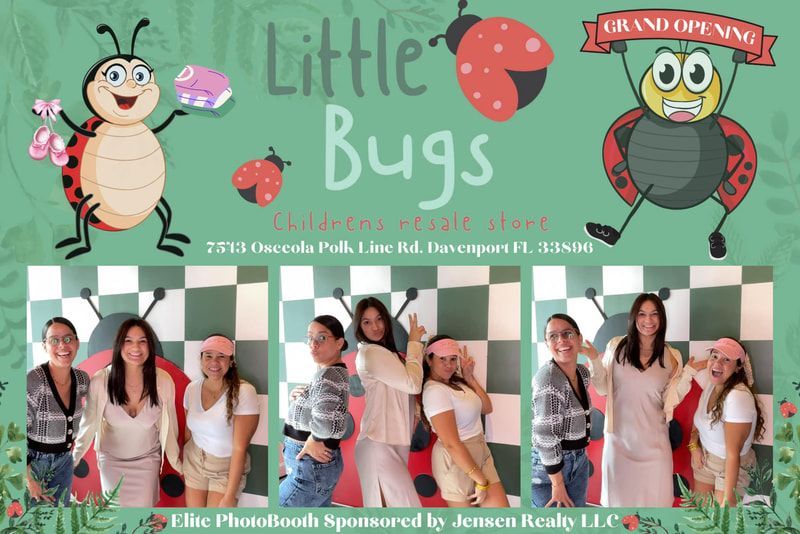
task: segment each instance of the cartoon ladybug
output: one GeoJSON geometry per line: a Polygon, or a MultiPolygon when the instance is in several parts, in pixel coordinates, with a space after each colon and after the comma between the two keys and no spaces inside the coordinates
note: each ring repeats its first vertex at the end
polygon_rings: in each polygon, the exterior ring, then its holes
{"type": "Polygon", "coordinates": [[[18,499],[13,499],[6,510],[7,516],[10,518],[17,518],[22,516],[24,512],[21,504],[18,499]]]}
{"type": "Polygon", "coordinates": [[[244,199],[252,203],[256,203],[263,208],[273,201],[279,193],[283,184],[282,172],[285,166],[291,166],[291,161],[284,161],[276,154],[273,146],[267,148],[273,153],[262,160],[251,160],[238,167],[232,177],[232,183],[244,199]]]}
{"type": "Polygon", "coordinates": [[[701,47],[674,51],[666,47],[657,48],[655,60],[641,78],[639,94],[633,84],[625,59],[626,42],[612,42],[612,49],[621,55],[626,74],[639,106],[618,118],[607,132],[603,147],[604,168],[615,190],[632,208],[619,231],[610,226],[590,222],[585,225],[585,233],[609,246],[613,246],[645,199],[666,209],[688,209],[710,198],[722,206],[725,213],[709,237],[709,255],[714,260],[723,260],[727,253],[725,239],[720,230],[727,217],[741,202],[751,187],[756,171],[756,151],[753,141],[745,129],[733,120],[722,115],[739,65],[746,60],[745,52],[736,50],[733,54],[734,71],[723,99],[720,75],[714,67],[708,50],[701,47]]]}
{"type": "Polygon", "coordinates": [[[458,5],[458,18],[450,24],[445,34],[436,35],[429,42],[430,46],[436,46],[440,38],[444,38],[449,49],[456,57],[457,78],[462,91],[475,109],[491,120],[501,122],[510,119],[516,111],[528,105],[538,96],[545,82],[547,66],[553,61],[553,51],[541,35],[521,22],[505,17],[494,17],[483,20],[475,15],[462,15],[462,11],[467,7],[467,0],[459,0],[458,5]]]}
{"type": "Polygon", "coordinates": [[[780,410],[783,417],[788,419],[792,417],[797,414],[797,407],[791,402],[786,399],[783,399],[780,404],[780,410]]]}
{"type": "Polygon", "coordinates": [[[636,515],[630,515],[623,517],[622,522],[623,526],[629,531],[633,531],[637,529],[639,525],[640,520],[638,514],[636,515]]]}
{"type": "Polygon", "coordinates": [[[121,53],[116,34],[107,24],[99,24],[96,29],[99,34],[110,33],[118,54],[101,59],[90,68],[83,81],[83,100],[94,116],[79,126],[72,122],[63,110],[59,113],[66,124],[75,131],[67,146],[68,163],[62,168],[62,180],[67,199],[75,211],[76,236],[59,241],[55,248],[84,243],[67,254],[66,260],[91,251],[88,226],[108,231],[126,230],[139,224],[155,209],[163,225],[156,248],[183,257],[183,251],[176,246],[163,243],[165,238],[189,244],[191,240],[184,234],[169,232],[172,214],[171,209],[163,196],[166,175],[164,154],[155,135],[167,127],[176,116],[188,114],[181,110],[174,110],[164,122],[151,130],[143,122],[154,110],[159,100],[160,92],[152,67],[133,53],[138,31],[150,24],[149,19],[143,17],[133,31],[130,54],[121,53]]]}

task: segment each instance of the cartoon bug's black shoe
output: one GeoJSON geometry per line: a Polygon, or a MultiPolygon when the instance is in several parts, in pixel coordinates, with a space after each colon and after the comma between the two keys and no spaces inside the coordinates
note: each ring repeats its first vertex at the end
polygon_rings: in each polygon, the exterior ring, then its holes
{"type": "Polygon", "coordinates": [[[708,236],[709,244],[709,254],[711,259],[716,260],[723,260],[727,254],[727,250],[724,236],[719,232],[714,231],[708,236]]]}
{"type": "Polygon", "coordinates": [[[590,222],[585,225],[585,233],[592,238],[600,241],[610,247],[614,245],[617,242],[621,235],[616,229],[610,226],[590,222]]]}

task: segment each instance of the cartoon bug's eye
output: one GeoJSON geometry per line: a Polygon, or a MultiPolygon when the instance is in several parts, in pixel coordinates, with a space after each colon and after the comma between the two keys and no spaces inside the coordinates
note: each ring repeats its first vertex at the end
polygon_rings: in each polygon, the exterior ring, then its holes
{"type": "Polygon", "coordinates": [[[682,76],[684,83],[689,90],[694,93],[700,93],[706,90],[712,81],[714,69],[711,60],[707,54],[701,51],[697,51],[690,54],[684,63],[682,76]]]}
{"type": "Polygon", "coordinates": [[[139,85],[144,85],[148,83],[151,78],[151,72],[145,65],[139,65],[133,68],[133,78],[135,82],[139,85]]]}
{"type": "Polygon", "coordinates": [[[663,52],[657,56],[653,64],[652,73],[654,81],[657,87],[663,91],[670,91],[674,89],[680,81],[681,66],[679,61],[673,52],[663,52]]]}
{"type": "Polygon", "coordinates": [[[112,86],[117,87],[121,86],[124,82],[127,74],[125,69],[122,65],[114,64],[106,70],[104,74],[105,78],[112,86]]]}

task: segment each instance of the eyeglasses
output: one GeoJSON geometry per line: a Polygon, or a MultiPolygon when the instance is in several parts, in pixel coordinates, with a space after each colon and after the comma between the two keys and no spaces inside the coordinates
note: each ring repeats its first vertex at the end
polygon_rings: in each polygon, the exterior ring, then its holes
{"type": "Polygon", "coordinates": [[[46,339],[46,343],[54,347],[58,345],[62,342],[65,344],[69,344],[78,338],[72,335],[66,335],[61,337],[53,336],[46,339]]]}
{"type": "Polygon", "coordinates": [[[321,333],[315,336],[306,336],[306,344],[311,345],[315,342],[320,345],[326,343],[328,339],[333,337],[323,333],[321,333]]]}
{"type": "Polygon", "coordinates": [[[573,340],[577,335],[575,331],[571,330],[567,330],[560,332],[552,332],[547,334],[546,338],[547,342],[553,345],[557,343],[559,339],[563,339],[569,341],[573,340]]]}

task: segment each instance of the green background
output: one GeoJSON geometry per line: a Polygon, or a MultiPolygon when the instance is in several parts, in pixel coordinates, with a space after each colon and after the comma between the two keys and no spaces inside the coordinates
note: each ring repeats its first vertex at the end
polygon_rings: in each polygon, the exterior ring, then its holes
{"type": "MultiPolygon", "coordinates": [[[[216,68],[229,76],[237,104],[224,118],[182,116],[158,136],[167,158],[166,198],[174,209],[173,230],[188,234],[193,240],[182,259],[154,249],[161,223],[153,215],[132,230],[113,233],[92,231],[93,252],[70,261],[68,265],[220,265],[485,264],[530,265],[708,265],[707,236],[722,215],[719,205],[710,201],[690,210],[672,211],[644,204],[616,247],[594,246],[592,254],[500,255],[478,258],[456,255],[255,255],[207,254],[206,241],[312,242],[344,238],[393,242],[398,238],[460,243],[529,240],[534,251],[539,240],[586,242],[582,227],[588,220],[620,225],[629,209],[611,188],[601,166],[600,147],[609,124],[634,105],[618,56],[578,53],[585,37],[581,20],[594,20],[599,12],[654,7],[652,3],[636,1],[590,2],[471,1],[467,11],[483,17],[506,16],[520,20],[542,34],[556,54],[538,99],[505,123],[492,123],[471,108],[458,87],[453,57],[443,44],[428,49],[427,38],[444,31],[457,12],[455,0],[208,1],[124,2],[6,0],[0,20],[0,169],[5,203],[0,223],[0,355],[8,364],[0,404],[6,422],[22,419],[21,384],[25,358],[25,266],[66,264],[63,251],[51,247],[72,231],[74,215],[64,199],[58,171],[49,163],[32,161],[25,152],[39,120],[29,112],[34,98],[61,98],[65,109],[76,122],[88,117],[81,96],[82,79],[91,64],[114,51],[109,37],[95,34],[95,25],[106,22],[117,31],[123,51],[128,49],[131,30],[143,15],[153,23],[140,33],[136,51],[153,66],[162,91],[160,105],[146,123],[155,127],[176,106],[170,80],[188,63],[216,68]],[[298,84],[304,54],[317,52],[322,18],[330,16],[333,45],[346,55],[333,64],[334,97],[322,96],[316,69],[312,96],[274,96],[265,91],[267,22],[277,25],[279,81],[298,84]],[[366,165],[360,180],[349,190],[334,192],[324,189],[324,106],[329,103],[348,107],[356,124],[349,137],[366,165]],[[266,208],[244,202],[231,185],[231,174],[241,163],[266,156],[269,144],[294,165],[284,170],[285,184],[278,198],[266,208]],[[426,136],[441,130],[452,130],[456,149],[456,180],[454,198],[443,209],[424,213],[416,204],[440,194],[443,169],[424,160],[421,147],[426,136]],[[271,226],[277,210],[301,216],[311,210],[318,220],[326,210],[332,217],[385,218],[384,232],[277,232],[271,226]],[[378,176],[367,167],[367,136],[376,135],[382,162],[399,160],[403,134],[412,135],[413,177],[378,176]],[[450,216],[454,210],[475,220],[472,232],[399,232],[395,226],[400,217],[450,216]],[[409,83],[428,87],[422,96],[403,96],[394,81],[392,56],[400,41],[415,38],[423,44],[422,57],[407,67],[409,83]],[[364,98],[354,96],[347,53],[353,15],[361,19],[362,42],[374,55],[364,63],[364,98]],[[495,171],[489,184],[474,188],[457,177],[462,171],[479,171],[469,152],[469,142],[480,133],[490,136],[483,148],[495,171]],[[490,233],[483,225],[501,209],[513,217],[549,217],[548,231],[490,233]],[[375,36],[378,18],[387,18],[391,95],[380,95],[375,77],[375,36]],[[312,35],[307,45],[300,36],[312,35]]],[[[800,198],[797,194],[800,114],[796,104],[799,42],[796,27],[800,8],[793,3],[728,1],[703,3],[704,10],[764,25],[765,33],[780,36],[772,52],[778,67],[742,66],[724,113],[744,126],[758,145],[759,165],[754,187],[723,227],[729,250],[725,264],[774,266],[775,300],[775,399],[799,400],[792,384],[799,367],[800,315],[795,299],[800,292],[800,198]]],[[[629,61],[634,79],[649,65],[658,42],[631,43],[629,61]]],[[[529,402],[530,344],[521,343],[522,406],[529,402]]],[[[730,51],[713,47],[712,54],[725,84],[731,75],[730,51]]],[[[779,514],[785,518],[795,507],[788,490],[779,490],[779,514]]],[[[695,10],[697,2],[664,0],[657,7],[695,10]]],[[[652,513],[670,525],[684,521],[680,511],[652,513]]],[[[530,339],[528,310],[522,305],[522,340],[530,339]]],[[[122,512],[119,520],[134,524],[143,513],[122,512]]],[[[530,296],[530,281],[523,275],[521,293],[530,296]]],[[[277,359],[271,358],[269,377],[278,376],[277,359]]],[[[277,325],[271,324],[269,340],[278,342],[277,325]]],[[[277,301],[272,297],[270,316],[277,317],[277,301]]],[[[68,128],[59,120],[55,128],[64,136],[68,128]]],[[[789,467],[776,461],[775,474],[789,467]]]]}

